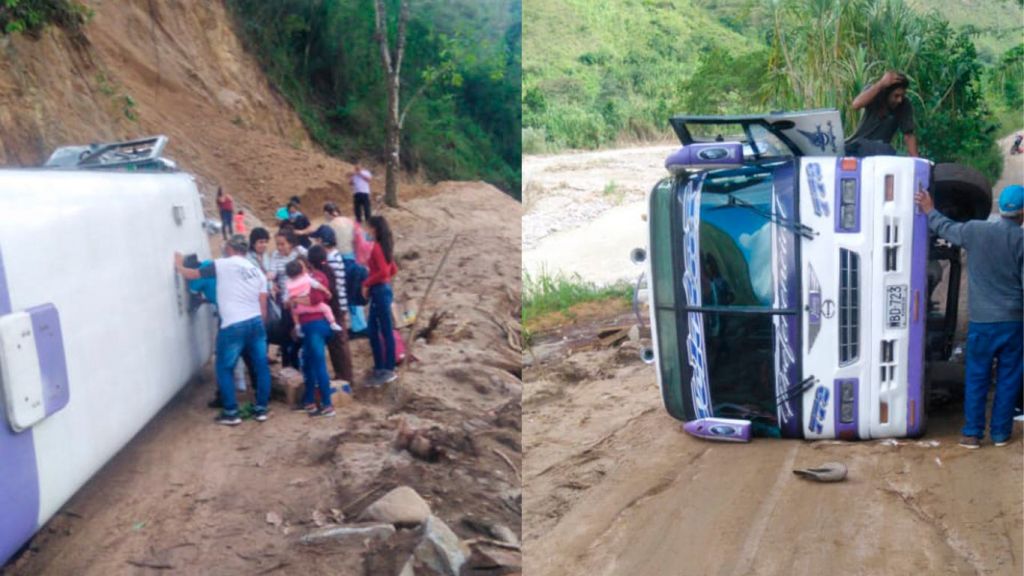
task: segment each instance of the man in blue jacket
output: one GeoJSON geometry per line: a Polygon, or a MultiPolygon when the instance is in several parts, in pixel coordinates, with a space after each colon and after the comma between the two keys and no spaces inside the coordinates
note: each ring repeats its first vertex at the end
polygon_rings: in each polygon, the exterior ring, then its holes
{"type": "Polygon", "coordinates": [[[1010,442],[1015,408],[1022,393],[1022,353],[1024,342],[1024,286],[1021,279],[1024,266],[1024,187],[1014,184],[1005,188],[999,198],[1000,219],[996,221],[972,221],[957,223],[939,213],[927,191],[920,191],[915,196],[916,205],[928,216],[929,228],[939,236],[967,250],[968,266],[968,302],[969,314],[964,405],[965,419],[960,446],[971,449],[979,448],[986,426],[985,409],[993,359],[998,361],[996,384],[989,433],[995,446],[1004,446],[1010,442]]]}

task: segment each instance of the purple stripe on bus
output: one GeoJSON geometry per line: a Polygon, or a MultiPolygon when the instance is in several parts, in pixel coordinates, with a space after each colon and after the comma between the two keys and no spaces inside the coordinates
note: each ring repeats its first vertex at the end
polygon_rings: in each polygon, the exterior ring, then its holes
{"type": "Polygon", "coordinates": [[[847,440],[854,440],[859,438],[858,426],[859,418],[859,409],[858,402],[859,390],[859,380],[855,378],[834,380],[834,411],[835,433],[836,438],[847,440]],[[842,420],[842,406],[852,401],[852,421],[845,423],[842,420]],[[848,402],[849,396],[843,396],[843,390],[847,386],[852,392],[852,399],[848,402]]]}
{"type": "MultiPolygon", "coordinates": [[[[31,429],[15,434],[8,422],[2,394],[0,394],[0,564],[4,563],[36,532],[39,512],[39,485],[33,438],[31,429]]],[[[11,313],[11,304],[3,258],[2,250],[0,250],[0,316],[11,313]]]]}
{"type": "MultiPolygon", "coordinates": [[[[912,246],[909,302],[908,387],[907,436],[917,436],[923,431],[924,417],[923,381],[924,375],[924,334],[927,317],[927,292],[926,269],[928,262],[929,239],[927,217],[915,207],[914,211],[912,233],[912,246]]],[[[930,184],[930,165],[926,160],[916,159],[915,165],[913,193],[920,189],[927,189],[930,184]]]]}
{"type": "MultiPolygon", "coordinates": [[[[784,351],[793,358],[786,371],[786,379],[790,388],[801,381],[802,367],[801,356],[802,346],[799,316],[780,315],[775,317],[780,322],[787,338],[789,350],[784,351]]],[[[777,169],[773,175],[773,188],[781,206],[789,207],[792,213],[786,215],[786,219],[798,222],[799,216],[795,211],[797,206],[795,195],[797,181],[794,164],[791,162],[777,169]]],[[[798,254],[799,239],[796,235],[780,230],[779,234],[787,234],[793,251],[788,257],[788,264],[783,282],[786,289],[785,300],[779,303],[782,308],[798,308],[800,300],[800,272],[798,254]]],[[[802,423],[802,395],[794,394],[786,402],[793,415],[788,422],[780,422],[781,436],[791,438],[803,438],[802,423]]],[[[776,342],[776,347],[782,343],[776,342]]]]}
{"type": "Polygon", "coordinates": [[[67,405],[69,398],[68,376],[59,317],[57,309],[50,303],[27,309],[31,318],[42,383],[45,413],[48,417],[67,405]]]}

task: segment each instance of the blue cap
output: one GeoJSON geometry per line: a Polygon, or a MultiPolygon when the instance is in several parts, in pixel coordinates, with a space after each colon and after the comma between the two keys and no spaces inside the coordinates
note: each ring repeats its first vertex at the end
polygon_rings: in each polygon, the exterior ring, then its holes
{"type": "Polygon", "coordinates": [[[332,228],[326,224],[322,224],[315,232],[310,234],[310,238],[317,239],[328,246],[336,246],[337,243],[336,234],[332,228]]]}
{"type": "Polygon", "coordinates": [[[999,203],[999,208],[1002,215],[1009,216],[1019,215],[1024,207],[1024,186],[1018,185],[1011,185],[1004,188],[1000,194],[999,203]]]}

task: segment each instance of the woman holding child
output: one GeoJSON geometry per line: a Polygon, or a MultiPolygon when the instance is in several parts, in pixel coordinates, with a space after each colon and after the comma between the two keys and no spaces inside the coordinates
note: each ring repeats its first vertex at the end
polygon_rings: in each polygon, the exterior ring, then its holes
{"type": "MultiPolygon", "coordinates": [[[[332,323],[334,319],[329,308],[325,303],[320,308],[311,302],[302,302],[310,296],[300,296],[292,299],[292,306],[296,311],[298,324],[303,336],[302,355],[305,390],[303,398],[303,408],[310,416],[325,417],[332,417],[336,414],[331,402],[330,379],[327,370],[325,348],[327,341],[331,339],[334,333],[332,323]],[[315,403],[315,390],[319,390],[320,406],[315,403]]],[[[301,259],[289,265],[292,282],[301,275],[308,275],[316,291],[323,291],[329,295],[333,283],[316,265],[324,265],[327,258],[324,246],[317,245],[310,248],[308,256],[309,260],[301,259]],[[301,271],[295,274],[295,268],[301,261],[301,271]]]]}

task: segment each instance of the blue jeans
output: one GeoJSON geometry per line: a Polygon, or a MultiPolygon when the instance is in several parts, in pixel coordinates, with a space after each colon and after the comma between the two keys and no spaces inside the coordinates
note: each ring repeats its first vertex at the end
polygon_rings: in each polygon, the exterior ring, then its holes
{"type": "Polygon", "coordinates": [[[330,378],[327,371],[325,349],[325,344],[332,336],[332,331],[328,322],[323,319],[311,321],[301,325],[304,336],[302,350],[303,365],[302,369],[304,378],[305,387],[303,399],[303,404],[308,405],[314,403],[314,388],[319,388],[322,408],[327,408],[331,406],[330,378]]]}
{"type": "Polygon", "coordinates": [[[262,319],[257,317],[219,329],[217,336],[215,371],[224,414],[237,416],[238,410],[233,373],[236,364],[243,353],[250,359],[255,370],[256,411],[266,411],[270,395],[270,378],[266,355],[267,345],[266,335],[262,319]]]}
{"type": "Polygon", "coordinates": [[[371,287],[369,291],[369,304],[368,335],[374,359],[374,368],[378,370],[395,370],[395,344],[391,313],[391,305],[394,298],[390,284],[379,284],[371,287]]]}
{"type": "Polygon", "coordinates": [[[983,438],[986,424],[985,411],[988,390],[991,383],[991,371],[993,359],[998,359],[997,379],[990,424],[990,435],[993,441],[1003,441],[1011,437],[1014,408],[1022,392],[1022,351],[1024,347],[1024,322],[979,323],[971,322],[968,328],[964,409],[966,421],[961,433],[965,436],[983,438]]]}

